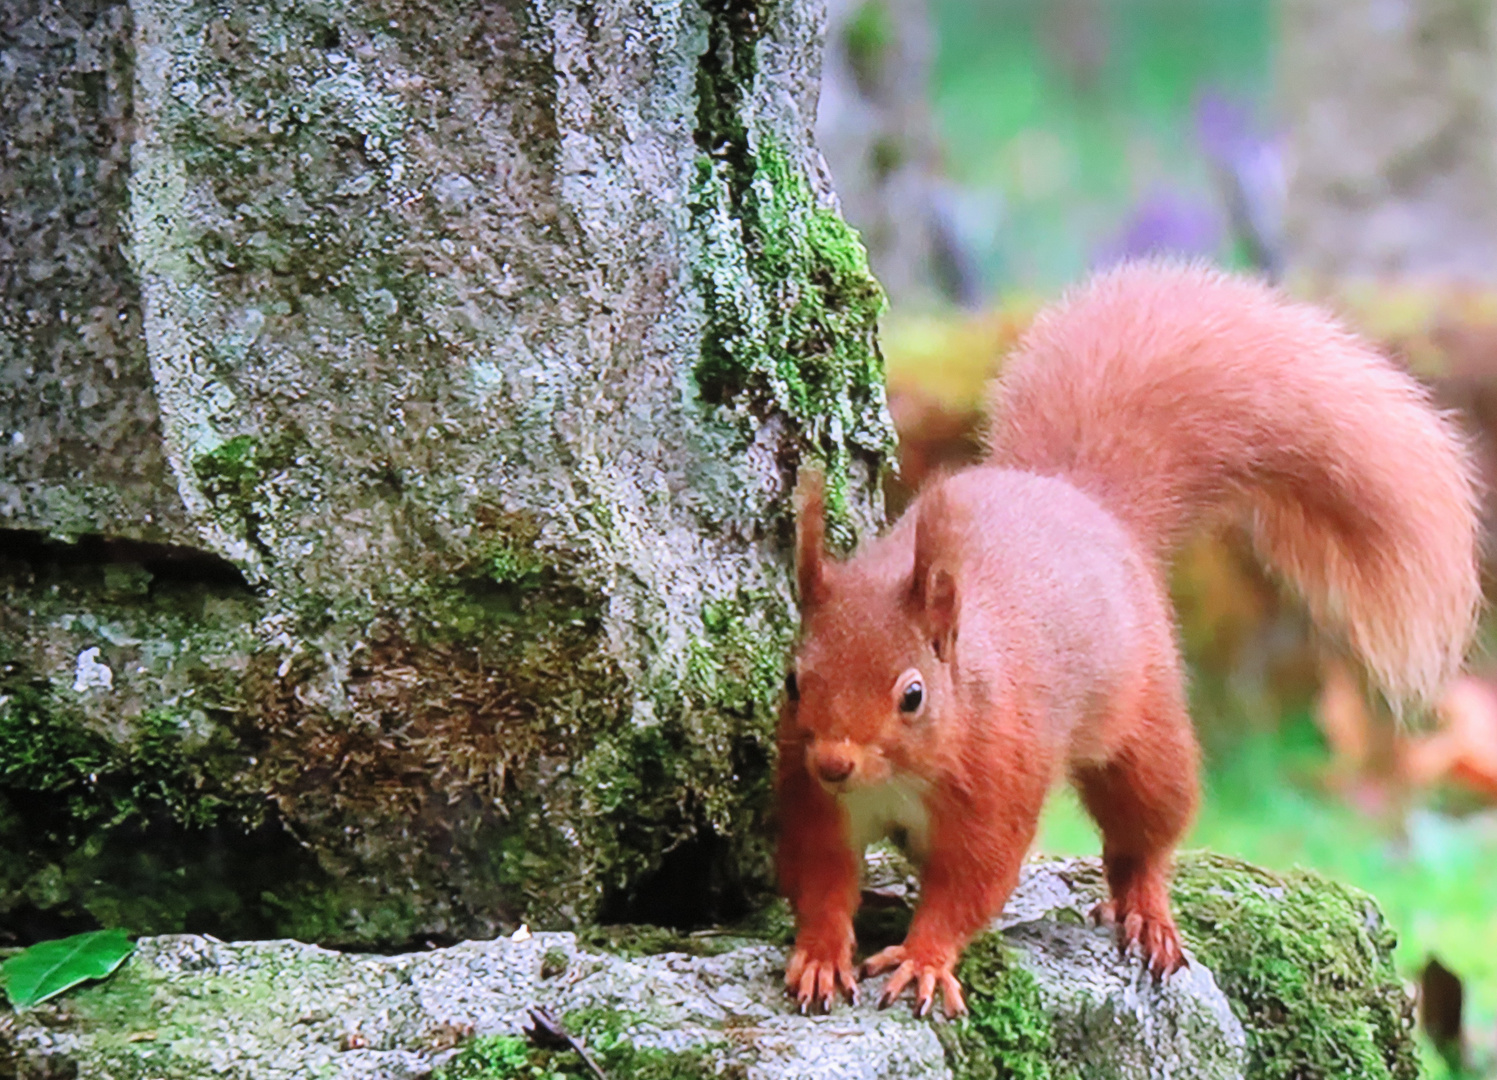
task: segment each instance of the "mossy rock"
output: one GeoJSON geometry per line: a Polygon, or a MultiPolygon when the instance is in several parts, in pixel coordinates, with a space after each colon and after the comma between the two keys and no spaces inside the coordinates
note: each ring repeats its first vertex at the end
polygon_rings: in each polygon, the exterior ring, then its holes
{"type": "Polygon", "coordinates": [[[1108,1076],[1107,1068],[1138,1069],[1144,1060],[1162,1062],[1173,1070],[1162,1075],[1235,1076],[1266,1080],[1306,1077],[1361,1077],[1411,1080],[1418,1075],[1412,996],[1392,964],[1395,936],[1370,896],[1306,870],[1279,875],[1224,856],[1188,852],[1178,859],[1172,892],[1174,909],[1192,963],[1160,987],[1134,969],[1131,980],[1102,965],[1098,983],[1084,988],[1067,971],[1057,979],[1053,958],[1080,950],[1111,947],[1110,936],[1087,925],[1091,910],[1106,894],[1098,863],[1091,859],[1058,860],[1029,869],[999,922],[1008,944],[1021,950],[1018,966],[989,940],[968,951],[969,982],[1000,989],[974,995],[974,1022],[960,1041],[975,1062],[965,1076],[1108,1076]],[[1170,1031],[1162,1032],[1146,1003],[1203,979],[1214,980],[1224,998],[1206,994],[1171,1012],[1170,1031]],[[1048,1024],[1035,1024],[1034,1001],[1055,1019],[1055,994],[1087,995],[1092,1004],[1048,1024]],[[1239,1052],[1214,1059],[1193,1056],[1216,1050],[1206,1031],[1231,1032],[1239,1052]],[[986,1046],[997,1059],[1026,1061],[1009,1072],[991,1072],[986,1046]],[[1061,1061],[1082,1062],[1069,1071],[1038,1064],[1052,1053],[1061,1061]],[[1169,1053],[1150,1042],[1163,1034],[1173,1042],[1169,1053]],[[1146,1058],[1127,1064],[1142,1050],[1146,1058]]]}
{"type": "Polygon", "coordinates": [[[29,271],[0,286],[0,365],[10,381],[0,505],[0,837],[16,855],[0,879],[0,931],[20,941],[106,924],[386,948],[604,921],[655,922],[685,930],[742,916],[769,896],[768,818],[775,706],[795,617],[787,564],[791,493],[802,460],[829,464],[842,541],[879,522],[878,478],[892,444],[874,325],[883,300],[812,145],[821,9],[809,0],[513,5],[501,12],[415,0],[109,4],[70,7],[16,5],[0,38],[0,94],[28,129],[1,167],[12,239],[29,271]]]}
{"type": "Polygon", "coordinates": [[[620,955],[561,932],[475,943],[397,956],[346,955],[292,942],[222,943],[196,937],[146,938],[115,977],[24,1013],[0,1015],[0,1042],[14,1075],[28,1079],[66,1068],[81,1079],[216,1075],[251,1080],[311,1075],[454,1080],[547,1080],[588,1076],[583,1060],[569,1047],[527,1041],[535,1007],[544,1009],[614,1076],[685,1080],[706,1077],[895,1080],[1140,1078],[1412,1077],[1413,1046],[1407,998],[1391,967],[1389,938],[1370,899],[1308,874],[1282,877],[1210,855],[1182,859],[1176,906],[1194,957],[1190,966],[1160,986],[1136,959],[1120,956],[1110,932],[1090,926],[1083,917],[1102,892],[1096,860],[1056,860],[1030,865],[1003,920],[969,949],[960,968],[973,1014],[965,1021],[916,1020],[907,1008],[876,1009],[876,984],[866,982],[861,1005],[840,1004],[831,1016],[801,1016],[783,990],[784,932],[777,918],[734,929],[731,948],[644,953],[651,944],[639,934],[627,936],[620,955]]]}
{"type": "Polygon", "coordinates": [[[1172,890],[1181,928],[1197,959],[1215,972],[1249,1035],[1249,1076],[1266,1080],[1345,1076],[1414,1080],[1420,1074],[1413,1039],[1413,998],[1392,964],[1395,936],[1371,896],[1304,870],[1280,876],[1222,856],[1196,855],[1181,861],[1172,890]]]}

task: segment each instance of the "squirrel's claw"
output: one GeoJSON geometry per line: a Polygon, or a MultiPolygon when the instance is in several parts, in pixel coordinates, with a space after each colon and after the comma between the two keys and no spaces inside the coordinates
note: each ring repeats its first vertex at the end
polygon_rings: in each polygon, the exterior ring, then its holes
{"type": "Polygon", "coordinates": [[[828,958],[812,958],[809,949],[796,948],[787,967],[785,977],[787,989],[797,1000],[801,1014],[806,1014],[814,1006],[825,1012],[830,1012],[839,991],[855,1005],[859,999],[855,971],[848,956],[828,958]]]}
{"type": "Polygon", "coordinates": [[[1158,913],[1123,909],[1115,899],[1098,904],[1091,913],[1094,925],[1115,927],[1120,949],[1124,955],[1135,954],[1141,957],[1155,978],[1162,980],[1187,965],[1177,929],[1169,912],[1158,913]]]}
{"type": "Polygon", "coordinates": [[[1169,915],[1151,916],[1135,911],[1126,915],[1119,924],[1120,941],[1125,949],[1136,947],[1155,979],[1162,979],[1184,967],[1186,962],[1176,926],[1169,915]]]}
{"type": "Polygon", "coordinates": [[[838,978],[841,985],[851,1004],[856,1005],[860,1002],[860,994],[856,978],[856,972],[850,965],[843,969],[839,969],[838,978]]]}
{"type": "Polygon", "coordinates": [[[915,986],[914,1010],[917,1017],[925,1017],[932,1011],[936,992],[939,988],[947,1015],[953,1018],[966,1014],[967,1010],[960,985],[952,970],[954,961],[924,962],[911,957],[904,946],[892,946],[870,957],[862,964],[863,975],[874,975],[893,970],[878,1001],[880,1008],[888,1008],[912,982],[915,986]]]}

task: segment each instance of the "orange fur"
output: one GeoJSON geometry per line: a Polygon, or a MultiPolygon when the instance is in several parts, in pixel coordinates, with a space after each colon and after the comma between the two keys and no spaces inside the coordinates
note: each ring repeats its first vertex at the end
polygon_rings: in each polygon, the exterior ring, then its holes
{"type": "Polygon", "coordinates": [[[965,944],[1007,901],[1049,785],[1066,771],[1101,829],[1110,900],[1096,912],[1162,976],[1185,963],[1166,892],[1171,855],[1197,804],[1197,757],[1164,577],[1174,546],[1214,513],[1240,505],[1254,511],[1261,552],[1301,590],[1318,621],[1342,632],[1394,701],[1432,696],[1460,663],[1477,611],[1476,507],[1466,448],[1418,385],[1316,308],[1291,303],[1265,286],[1200,268],[1134,264],[1104,275],[1039,317],[998,381],[988,462],[934,481],[889,531],[840,564],[823,556],[820,487],[803,493],[797,546],[803,629],[780,724],[781,885],[796,911],[800,931],[786,978],[804,1007],[857,988],[851,963],[859,854],[851,849],[854,811],[890,793],[882,828],[923,828],[922,900],[904,944],[869,959],[865,972],[891,971],[885,1003],[912,984],[922,1014],[939,989],[952,1013],[964,1008],[952,968],[965,944]],[[918,791],[922,814],[892,796],[918,791]]]}

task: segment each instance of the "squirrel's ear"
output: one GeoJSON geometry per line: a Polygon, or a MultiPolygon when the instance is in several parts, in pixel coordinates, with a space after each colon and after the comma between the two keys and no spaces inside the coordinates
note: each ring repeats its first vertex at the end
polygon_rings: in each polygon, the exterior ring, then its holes
{"type": "Polygon", "coordinates": [[[819,470],[807,469],[802,472],[796,491],[796,538],[795,553],[799,602],[802,610],[825,600],[827,591],[827,570],[824,546],[825,538],[824,479],[819,470]]]}
{"type": "Polygon", "coordinates": [[[931,649],[936,650],[936,659],[945,662],[951,660],[951,648],[957,641],[957,617],[961,610],[961,599],[957,592],[957,578],[944,566],[934,566],[922,577],[916,578],[918,602],[925,629],[931,640],[931,649]]]}
{"type": "Polygon", "coordinates": [[[944,662],[949,660],[956,634],[959,600],[954,576],[946,567],[936,566],[929,572],[924,592],[924,606],[927,629],[938,659],[944,662]]]}
{"type": "Polygon", "coordinates": [[[949,659],[956,633],[960,604],[956,579],[947,562],[937,557],[943,549],[948,558],[952,556],[949,514],[944,492],[938,485],[922,497],[917,513],[915,545],[911,598],[917,617],[922,619],[938,658],[944,662],[949,659]]]}

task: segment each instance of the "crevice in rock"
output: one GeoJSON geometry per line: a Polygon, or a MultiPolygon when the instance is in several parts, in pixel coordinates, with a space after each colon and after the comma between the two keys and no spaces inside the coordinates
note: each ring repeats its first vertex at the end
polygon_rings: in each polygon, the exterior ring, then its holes
{"type": "Polygon", "coordinates": [[[598,920],[604,924],[642,924],[686,931],[734,923],[750,913],[751,901],[746,884],[737,870],[733,846],[709,827],[701,826],[692,837],[666,853],[657,868],[605,900],[598,920]]]}
{"type": "Polygon", "coordinates": [[[139,566],[156,580],[185,585],[199,584],[210,587],[252,591],[241,571],[230,561],[210,552],[184,546],[156,543],[89,533],[72,542],[55,540],[43,533],[29,530],[0,529],[0,559],[38,566],[65,568],[119,566],[139,566]]]}

